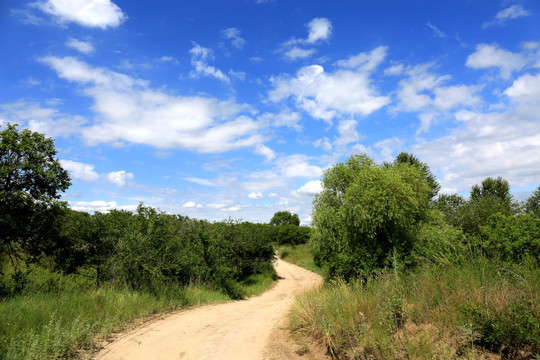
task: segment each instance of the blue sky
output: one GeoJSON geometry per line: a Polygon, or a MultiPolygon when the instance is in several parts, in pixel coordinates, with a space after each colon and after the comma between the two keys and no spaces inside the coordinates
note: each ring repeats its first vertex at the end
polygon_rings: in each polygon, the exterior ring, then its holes
{"type": "Polygon", "coordinates": [[[227,1],[30,0],[1,0],[0,5],[0,127],[12,122],[54,137],[62,165],[71,172],[73,184],[62,197],[74,210],[103,211],[113,208],[132,210],[141,202],[164,211],[213,220],[232,218],[266,223],[276,211],[288,210],[298,214],[305,224],[310,222],[313,197],[319,190],[322,171],[356,153],[366,153],[379,162],[390,161],[401,151],[411,152],[429,165],[442,185],[442,192],[467,194],[471,186],[490,176],[501,176],[509,181],[515,194],[523,197],[540,184],[540,3],[534,0],[376,1],[231,0],[227,1]]]}

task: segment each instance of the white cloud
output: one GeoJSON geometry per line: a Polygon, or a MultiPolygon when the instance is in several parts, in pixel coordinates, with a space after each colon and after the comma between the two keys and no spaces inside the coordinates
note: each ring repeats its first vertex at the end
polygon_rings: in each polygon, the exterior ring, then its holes
{"type": "Polygon", "coordinates": [[[220,70],[212,66],[208,65],[208,60],[213,58],[212,50],[208,48],[201,47],[201,46],[193,42],[194,47],[188,52],[192,55],[191,63],[195,70],[192,72],[192,76],[206,76],[213,77],[217,79],[226,83],[230,83],[230,79],[220,70]]]}
{"type": "Polygon", "coordinates": [[[179,64],[179,61],[175,58],[172,56],[163,56],[157,61],[164,63],[171,63],[177,65],[179,64]]]}
{"type": "Polygon", "coordinates": [[[309,159],[306,155],[300,154],[285,156],[275,161],[280,172],[283,176],[287,178],[298,177],[319,177],[322,173],[322,169],[321,167],[309,164],[309,159]]]}
{"type": "Polygon", "coordinates": [[[318,180],[313,180],[315,181],[310,181],[308,182],[297,190],[297,193],[303,195],[308,195],[313,196],[319,193],[323,190],[322,186],[322,182],[318,180]]]}
{"type": "Polygon", "coordinates": [[[232,27],[234,28],[229,28],[222,31],[222,36],[227,39],[231,41],[231,43],[235,48],[240,49],[245,45],[246,41],[241,37],[240,36],[240,30],[236,28],[232,27]]]}
{"type": "Polygon", "coordinates": [[[480,44],[476,46],[476,51],[467,58],[466,65],[469,67],[476,69],[482,69],[494,67],[499,68],[501,77],[505,79],[509,79],[513,72],[521,69],[526,65],[527,61],[522,55],[514,53],[504,49],[501,49],[498,45],[480,44]]]}
{"type": "Polygon", "coordinates": [[[299,132],[303,129],[299,123],[301,119],[301,115],[300,114],[289,109],[283,109],[280,113],[276,114],[270,113],[266,113],[257,118],[261,121],[267,122],[271,125],[275,127],[279,127],[283,126],[290,127],[294,129],[299,132]]]}
{"type": "Polygon", "coordinates": [[[520,77],[514,81],[511,87],[507,88],[503,93],[516,101],[536,101],[540,102],[540,74],[534,75],[527,74],[520,77]]]}
{"type": "Polygon", "coordinates": [[[326,40],[330,37],[332,30],[332,26],[330,21],[326,18],[314,18],[307,24],[308,30],[308,37],[305,42],[312,44],[322,40],[326,40]]]}
{"type": "Polygon", "coordinates": [[[299,59],[303,59],[308,57],[315,53],[317,51],[314,49],[303,49],[295,46],[285,51],[284,54],[288,59],[294,61],[299,59]]]}
{"type": "Polygon", "coordinates": [[[95,50],[95,49],[91,43],[86,41],[79,40],[74,38],[69,38],[65,45],[87,55],[92,54],[95,50]]]}
{"type": "Polygon", "coordinates": [[[230,206],[232,207],[226,208],[221,209],[221,211],[226,212],[238,212],[242,210],[240,207],[234,206],[230,206]]]}
{"type": "Polygon", "coordinates": [[[277,198],[278,196],[278,194],[276,193],[272,193],[268,194],[268,197],[271,198],[277,198]]]}
{"type": "Polygon", "coordinates": [[[207,204],[206,207],[213,209],[221,209],[225,207],[227,205],[225,204],[218,203],[218,204],[215,203],[210,203],[212,204],[207,204]]]}
{"type": "Polygon", "coordinates": [[[264,197],[262,193],[259,192],[255,193],[257,192],[253,192],[249,194],[248,197],[252,199],[260,199],[264,197]]]}
{"type": "Polygon", "coordinates": [[[56,100],[45,102],[44,106],[40,104],[23,100],[20,100],[16,102],[7,104],[0,104],[0,118],[4,118],[6,122],[16,123],[28,128],[33,131],[43,133],[50,137],[66,137],[80,132],[80,127],[87,121],[83,117],[70,115],[62,113],[56,108],[59,104],[56,100]]]}
{"type": "Polygon", "coordinates": [[[325,137],[324,138],[318,139],[312,144],[317,148],[320,147],[326,151],[329,152],[331,152],[333,147],[329,139],[325,137]]]}
{"type": "Polygon", "coordinates": [[[482,24],[482,28],[486,28],[495,25],[504,26],[508,20],[517,19],[517,18],[529,16],[531,13],[523,8],[523,6],[519,4],[515,4],[498,12],[493,20],[482,24]]]}
{"type": "Polygon", "coordinates": [[[36,7],[45,12],[54,16],[58,22],[62,24],[72,22],[88,27],[96,27],[104,29],[108,27],[117,27],[128,18],[118,6],[109,0],[47,0],[45,1],[39,1],[33,4],[36,7]]]}
{"type": "Polygon", "coordinates": [[[92,182],[96,181],[101,177],[94,169],[94,165],[79,162],[68,160],[61,159],[60,162],[63,168],[69,171],[71,177],[75,179],[79,179],[92,182]]]}
{"type": "Polygon", "coordinates": [[[199,178],[195,177],[185,177],[184,180],[201,185],[214,187],[218,185],[213,181],[206,179],[199,178]]]}
{"type": "Polygon", "coordinates": [[[353,142],[358,141],[360,137],[356,130],[357,122],[356,120],[343,120],[339,122],[338,129],[340,136],[335,140],[335,144],[338,148],[342,148],[353,142]]]}
{"type": "Polygon", "coordinates": [[[70,208],[76,211],[93,212],[107,212],[114,209],[121,210],[131,211],[135,211],[138,205],[133,204],[131,205],[118,205],[116,201],[105,201],[100,200],[87,202],[82,201],[76,202],[68,201],[70,208]]]}
{"type": "Polygon", "coordinates": [[[255,148],[255,153],[262,155],[266,158],[267,161],[269,161],[273,160],[276,156],[275,152],[271,149],[263,144],[258,144],[255,148]]]}
{"type": "Polygon", "coordinates": [[[148,87],[148,82],[102,68],[96,68],[74,58],[45,57],[40,60],[56,71],[59,77],[81,85],[84,94],[92,98],[94,102],[92,109],[97,115],[93,125],[82,129],[83,138],[90,144],[106,143],[119,144],[126,142],[151,145],[162,149],[173,148],[180,148],[203,153],[217,153],[240,148],[257,146],[265,141],[265,137],[259,134],[261,124],[248,117],[237,114],[242,111],[248,109],[247,105],[205,97],[172,96],[160,90],[155,90],[148,87]]]}
{"type": "Polygon", "coordinates": [[[281,45],[281,50],[284,54],[286,58],[293,61],[306,58],[314,54],[317,50],[310,48],[308,49],[299,47],[298,45],[314,45],[319,42],[328,40],[332,31],[332,26],[330,21],[325,18],[313,18],[306,26],[308,29],[308,34],[307,38],[303,39],[292,38],[281,45]]]}
{"type": "Polygon", "coordinates": [[[185,208],[202,208],[205,207],[201,204],[198,204],[192,201],[188,201],[182,206],[185,208]]]}
{"type": "Polygon", "coordinates": [[[129,181],[133,180],[134,176],[133,173],[130,173],[123,170],[119,170],[121,171],[111,172],[105,175],[105,178],[110,182],[117,185],[117,186],[124,187],[128,182],[129,181]]]}
{"type": "Polygon", "coordinates": [[[393,160],[395,155],[396,151],[401,148],[403,144],[403,140],[396,137],[392,137],[394,138],[389,138],[378,142],[374,144],[374,147],[380,149],[380,158],[384,161],[389,162],[393,160]]]}
{"type": "Polygon", "coordinates": [[[364,52],[354,56],[351,56],[347,59],[338,61],[337,64],[339,67],[353,69],[364,72],[371,72],[377,68],[379,64],[383,62],[386,56],[388,51],[388,47],[384,46],[380,46],[375,48],[370,52],[364,52]]]}
{"type": "Polygon", "coordinates": [[[435,26],[434,26],[430,21],[426,23],[426,27],[427,25],[433,32],[437,37],[442,38],[444,38],[448,35],[442,31],[435,26]]]}
{"type": "Polygon", "coordinates": [[[294,99],[297,107],[307,112],[313,117],[331,123],[333,118],[341,114],[360,115],[367,115],[381,108],[390,102],[390,98],[386,96],[379,96],[377,91],[373,86],[369,78],[369,72],[383,60],[380,55],[380,50],[373,51],[368,54],[361,54],[362,61],[349,59],[349,61],[338,63],[341,67],[333,73],[327,72],[321,65],[312,65],[301,68],[293,78],[284,76],[271,79],[274,87],[269,93],[269,99],[275,103],[291,97],[294,99]],[[353,69],[347,68],[353,64],[357,67],[353,69]]]}

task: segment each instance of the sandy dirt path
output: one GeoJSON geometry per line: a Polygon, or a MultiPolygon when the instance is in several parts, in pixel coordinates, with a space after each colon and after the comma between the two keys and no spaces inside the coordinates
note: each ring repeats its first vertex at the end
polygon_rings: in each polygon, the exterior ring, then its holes
{"type": "Polygon", "coordinates": [[[106,346],[95,358],[99,360],[118,360],[122,359],[139,360],[167,360],[171,359],[196,360],[216,360],[269,359],[275,356],[269,347],[270,335],[275,333],[277,327],[282,324],[296,293],[308,287],[312,287],[322,283],[321,277],[311,272],[281,260],[277,260],[276,270],[281,279],[273,288],[259,296],[229,303],[206,306],[176,313],[128,333],[106,346]]]}

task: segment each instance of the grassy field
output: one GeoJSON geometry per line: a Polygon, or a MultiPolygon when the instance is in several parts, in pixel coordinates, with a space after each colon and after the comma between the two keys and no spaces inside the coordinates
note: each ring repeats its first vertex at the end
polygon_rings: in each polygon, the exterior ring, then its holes
{"type": "Polygon", "coordinates": [[[480,256],[458,264],[434,265],[428,264],[411,273],[405,274],[390,272],[368,281],[348,284],[338,281],[328,283],[322,288],[309,291],[297,297],[290,316],[291,330],[311,340],[324,343],[332,354],[338,355],[340,359],[540,359],[540,271],[535,260],[519,265],[500,265],[480,256]]]}
{"type": "MultiPolygon", "coordinates": [[[[214,290],[208,286],[194,284],[188,287],[168,287],[154,293],[149,293],[104,287],[98,288],[75,276],[65,277],[39,270],[32,278],[33,284],[27,284],[30,293],[6,299],[0,302],[0,359],[12,360],[37,359],[65,359],[74,358],[83,350],[90,351],[94,349],[101,339],[107,338],[111,333],[122,329],[129,325],[138,324],[151,315],[209,303],[225,302],[231,299],[223,292],[214,290]]],[[[258,294],[269,288],[274,282],[273,274],[251,275],[241,285],[247,297],[258,294]]]]}

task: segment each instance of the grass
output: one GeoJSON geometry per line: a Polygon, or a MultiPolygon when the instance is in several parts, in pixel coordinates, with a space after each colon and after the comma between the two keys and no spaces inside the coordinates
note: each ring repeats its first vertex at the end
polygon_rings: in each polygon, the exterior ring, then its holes
{"type": "Polygon", "coordinates": [[[302,244],[298,245],[279,245],[275,247],[279,255],[282,259],[302,267],[311,271],[317,273],[322,276],[323,275],[323,271],[320,267],[316,266],[313,260],[313,256],[307,244],[302,244]]]}
{"type": "Polygon", "coordinates": [[[484,258],[473,258],[460,264],[433,265],[427,264],[414,272],[406,274],[387,273],[366,282],[346,283],[338,281],[327,283],[323,288],[311,290],[297,297],[291,311],[290,324],[293,331],[311,339],[325,344],[331,353],[343,359],[479,359],[483,358],[526,359],[540,358],[540,271],[535,260],[519,265],[501,265],[484,258]]]}
{"type": "MultiPolygon", "coordinates": [[[[57,274],[42,271],[35,274],[29,286],[33,292],[0,300],[0,360],[49,359],[66,359],[75,358],[80,351],[93,351],[100,339],[105,339],[112,333],[131,325],[141,323],[143,319],[153,315],[192,306],[231,300],[223,291],[217,291],[206,285],[196,284],[186,287],[164,287],[161,291],[149,293],[106,287],[96,288],[75,277],[63,277],[57,274]]],[[[275,274],[267,273],[250,276],[241,285],[243,293],[250,296],[263,292],[273,284],[275,274]]]]}

